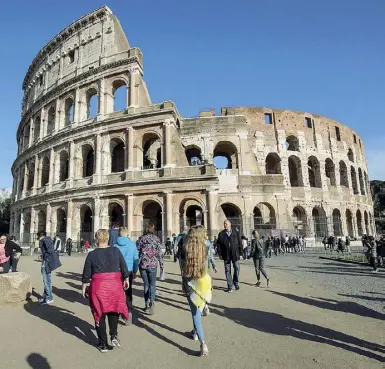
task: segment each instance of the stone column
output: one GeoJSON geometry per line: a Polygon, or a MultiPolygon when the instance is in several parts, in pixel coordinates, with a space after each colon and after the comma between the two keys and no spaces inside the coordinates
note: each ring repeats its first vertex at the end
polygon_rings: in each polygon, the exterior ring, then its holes
{"type": "Polygon", "coordinates": [[[14,234],[17,239],[20,240],[20,236],[21,220],[21,216],[20,211],[15,211],[15,217],[14,221],[15,225],[14,226],[15,230],[14,234]]]}
{"type": "Polygon", "coordinates": [[[14,235],[14,214],[12,211],[10,214],[10,226],[9,231],[10,235],[14,235]]]}
{"type": "Polygon", "coordinates": [[[73,208],[73,204],[72,200],[69,200],[67,203],[67,207],[66,218],[67,222],[66,223],[66,239],[71,238],[72,240],[72,222],[73,208]]]}
{"type": "Polygon", "coordinates": [[[103,78],[99,80],[99,93],[98,112],[98,116],[103,116],[105,113],[105,79],[103,78]]]}
{"type": "Polygon", "coordinates": [[[39,160],[38,155],[35,155],[34,175],[33,188],[32,193],[34,194],[32,195],[36,195],[38,186],[39,168],[39,160]]]}
{"type": "Polygon", "coordinates": [[[19,239],[21,243],[23,242],[24,238],[25,227],[24,224],[24,212],[22,209],[20,212],[20,230],[19,239]]]}
{"type": "Polygon", "coordinates": [[[173,161],[171,157],[171,125],[174,124],[170,121],[166,121],[163,125],[163,166],[166,167],[170,167],[174,165],[172,163],[173,161]]]}
{"type": "Polygon", "coordinates": [[[34,141],[34,121],[31,117],[30,121],[29,132],[29,136],[28,147],[31,147],[34,141]]]}
{"type": "Polygon", "coordinates": [[[19,171],[17,168],[14,173],[14,191],[13,195],[15,203],[18,200],[19,196],[19,171]]]}
{"type": "Polygon", "coordinates": [[[41,115],[40,120],[41,118],[40,124],[39,141],[40,141],[44,138],[46,131],[45,127],[46,125],[45,113],[45,109],[43,106],[41,110],[41,115]]]}
{"type": "Polygon", "coordinates": [[[24,163],[23,166],[23,172],[22,174],[24,179],[23,184],[22,197],[24,198],[26,193],[27,185],[27,163],[24,163]]]}
{"type": "Polygon", "coordinates": [[[129,232],[132,234],[133,230],[133,198],[134,198],[133,194],[125,194],[126,198],[126,224],[129,232]]]}
{"type": "Polygon", "coordinates": [[[50,151],[50,162],[49,175],[48,188],[48,192],[52,191],[52,187],[54,182],[54,176],[55,164],[54,166],[55,153],[54,148],[51,148],[50,151]]]}
{"type": "Polygon", "coordinates": [[[30,238],[32,242],[35,238],[34,234],[37,233],[36,226],[36,211],[34,207],[32,207],[31,210],[31,217],[30,228],[29,233],[30,231],[30,238]]]}
{"type": "Polygon", "coordinates": [[[69,159],[68,178],[68,186],[70,189],[73,185],[73,181],[75,177],[75,145],[73,141],[69,141],[69,159]]]}
{"type": "Polygon", "coordinates": [[[101,198],[97,197],[94,199],[94,203],[93,220],[93,233],[96,233],[100,226],[100,199],[101,198]]]}
{"type": "Polygon", "coordinates": [[[102,148],[102,144],[101,135],[97,133],[95,141],[96,142],[95,147],[95,169],[93,183],[99,184],[98,183],[100,182],[101,170],[101,162],[102,148]]]}
{"type": "Polygon", "coordinates": [[[60,106],[61,102],[59,98],[56,101],[55,115],[54,132],[58,132],[61,128],[61,111],[60,106]]]}
{"type": "Polygon", "coordinates": [[[218,191],[212,190],[208,190],[206,193],[206,197],[208,212],[208,234],[210,239],[211,239],[215,236],[218,229],[217,228],[217,215],[215,211],[215,209],[218,199],[218,191]]]}
{"type": "Polygon", "coordinates": [[[52,221],[51,216],[52,218],[52,212],[51,205],[49,204],[47,204],[46,211],[46,229],[47,235],[52,236],[52,232],[51,225],[52,221]]]}
{"type": "Polygon", "coordinates": [[[135,67],[130,69],[129,83],[128,96],[127,106],[132,107],[138,107],[139,105],[139,94],[140,76],[140,72],[138,68],[135,67]]]}
{"type": "Polygon", "coordinates": [[[126,170],[131,171],[133,170],[134,164],[134,137],[134,130],[131,126],[126,129],[126,170]]]}
{"type": "Polygon", "coordinates": [[[166,236],[164,237],[171,237],[172,233],[172,226],[173,228],[172,219],[172,199],[173,195],[171,191],[168,191],[164,193],[166,197],[166,202],[165,200],[166,206],[166,236]]]}
{"type": "Polygon", "coordinates": [[[75,92],[74,111],[74,124],[78,123],[82,121],[82,103],[80,93],[80,89],[78,88],[76,88],[75,92]]]}

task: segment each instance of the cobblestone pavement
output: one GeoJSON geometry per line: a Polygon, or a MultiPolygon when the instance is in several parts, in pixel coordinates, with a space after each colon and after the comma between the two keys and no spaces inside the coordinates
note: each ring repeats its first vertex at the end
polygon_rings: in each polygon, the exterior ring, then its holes
{"type": "MultiPolygon", "coordinates": [[[[272,283],[268,290],[264,280],[261,288],[255,287],[255,274],[250,261],[241,262],[241,290],[230,294],[225,294],[224,266],[218,261],[218,274],[213,275],[214,293],[210,316],[202,319],[210,355],[205,358],[196,357],[200,345],[188,338],[186,333],[192,330],[192,322],[185,298],[181,293],[178,269],[176,264],[166,260],[166,281],[158,283],[156,310],[155,316],[144,315],[140,311],[143,306],[141,280],[135,281],[135,326],[121,327],[119,333],[123,347],[105,354],[99,353],[95,348],[96,338],[88,303],[80,295],[80,274],[83,263],[83,257],[62,257],[63,266],[53,277],[54,304],[47,306],[38,306],[35,295],[30,302],[15,305],[0,306],[1,368],[14,369],[78,369],[165,368],[169,369],[178,368],[296,368],[384,368],[385,354],[384,315],[361,303],[369,300],[341,296],[336,286],[340,282],[350,286],[350,279],[361,280],[369,277],[371,281],[354,291],[345,287],[344,294],[356,294],[362,290],[365,296],[381,299],[385,297],[377,285],[383,279],[382,274],[372,275],[365,272],[345,271],[349,266],[330,263],[307,257],[287,255],[281,258],[269,259],[267,263],[272,283]],[[341,278],[336,283],[333,278],[341,278]]],[[[39,263],[28,257],[23,257],[19,268],[31,274],[36,293],[42,291],[42,286],[39,263]]]]}

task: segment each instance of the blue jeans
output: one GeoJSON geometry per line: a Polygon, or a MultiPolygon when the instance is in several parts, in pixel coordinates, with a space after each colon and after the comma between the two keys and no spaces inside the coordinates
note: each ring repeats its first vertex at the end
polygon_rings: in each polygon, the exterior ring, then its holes
{"type": "Polygon", "coordinates": [[[239,282],[240,262],[238,261],[232,262],[234,269],[234,274],[232,278],[231,271],[231,262],[226,262],[226,260],[224,264],[225,268],[225,271],[228,288],[232,288],[234,284],[234,286],[238,286],[239,282]]]}
{"type": "Polygon", "coordinates": [[[150,303],[155,301],[156,291],[156,283],[157,271],[157,267],[156,267],[152,269],[140,269],[140,273],[144,284],[144,294],[145,304],[149,306],[150,303]]]}
{"type": "Polygon", "coordinates": [[[187,299],[189,304],[192,316],[194,329],[195,331],[198,336],[200,342],[204,342],[204,336],[203,329],[201,321],[201,312],[188,297],[187,299]]]}
{"type": "Polygon", "coordinates": [[[41,271],[43,278],[44,290],[43,297],[44,299],[49,301],[53,299],[52,292],[52,286],[51,277],[51,273],[47,273],[45,267],[43,263],[41,267],[41,271]]]}

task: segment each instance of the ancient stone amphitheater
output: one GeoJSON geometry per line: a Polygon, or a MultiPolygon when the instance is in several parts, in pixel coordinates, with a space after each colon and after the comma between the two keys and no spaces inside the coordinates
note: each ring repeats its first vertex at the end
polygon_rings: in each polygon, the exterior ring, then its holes
{"type": "Polygon", "coordinates": [[[55,36],[37,55],[30,66],[23,82],[22,116],[17,132],[18,154],[12,168],[14,179],[11,233],[28,243],[39,229],[44,229],[50,234],[78,240],[82,237],[92,239],[95,229],[108,227],[113,222],[128,226],[134,238],[141,234],[146,222],[153,220],[162,239],[192,224],[205,224],[212,238],[221,228],[224,218],[230,218],[234,226],[248,236],[253,228],[267,234],[280,232],[318,237],[328,234],[357,236],[373,233],[373,213],[363,144],[358,134],[339,122],[312,113],[257,107],[224,107],[217,116],[214,110],[201,112],[197,118],[183,118],[172,101],[153,104],[143,78],[143,56],[139,48],[131,47],[116,16],[105,6],[80,18],[55,36]]]}

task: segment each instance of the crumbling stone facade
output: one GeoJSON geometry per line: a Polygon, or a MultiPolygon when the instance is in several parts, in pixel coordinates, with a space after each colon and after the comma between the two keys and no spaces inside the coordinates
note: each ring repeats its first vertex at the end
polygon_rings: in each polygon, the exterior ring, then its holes
{"type": "Polygon", "coordinates": [[[218,117],[214,111],[201,112],[198,118],[184,119],[172,101],[152,104],[143,76],[143,57],[140,49],[131,47],[118,20],[106,6],[84,16],[63,30],[40,51],[29,68],[23,84],[24,92],[21,121],[17,130],[18,154],[12,168],[14,178],[11,232],[27,242],[40,229],[78,241],[80,237],[91,238],[96,229],[109,227],[112,222],[128,225],[134,238],[141,233],[146,222],[154,220],[159,234],[164,238],[193,224],[205,224],[212,238],[221,228],[224,218],[230,218],[235,226],[248,236],[254,227],[267,234],[276,229],[305,234],[310,237],[328,234],[359,236],[364,233],[373,233],[373,212],[363,143],[356,132],[334,120],[310,113],[266,108],[225,107],[218,117]],[[120,110],[115,104],[115,94],[122,89],[126,92],[125,106],[120,110]],[[92,115],[91,100],[97,101],[97,111],[92,115]]]}

